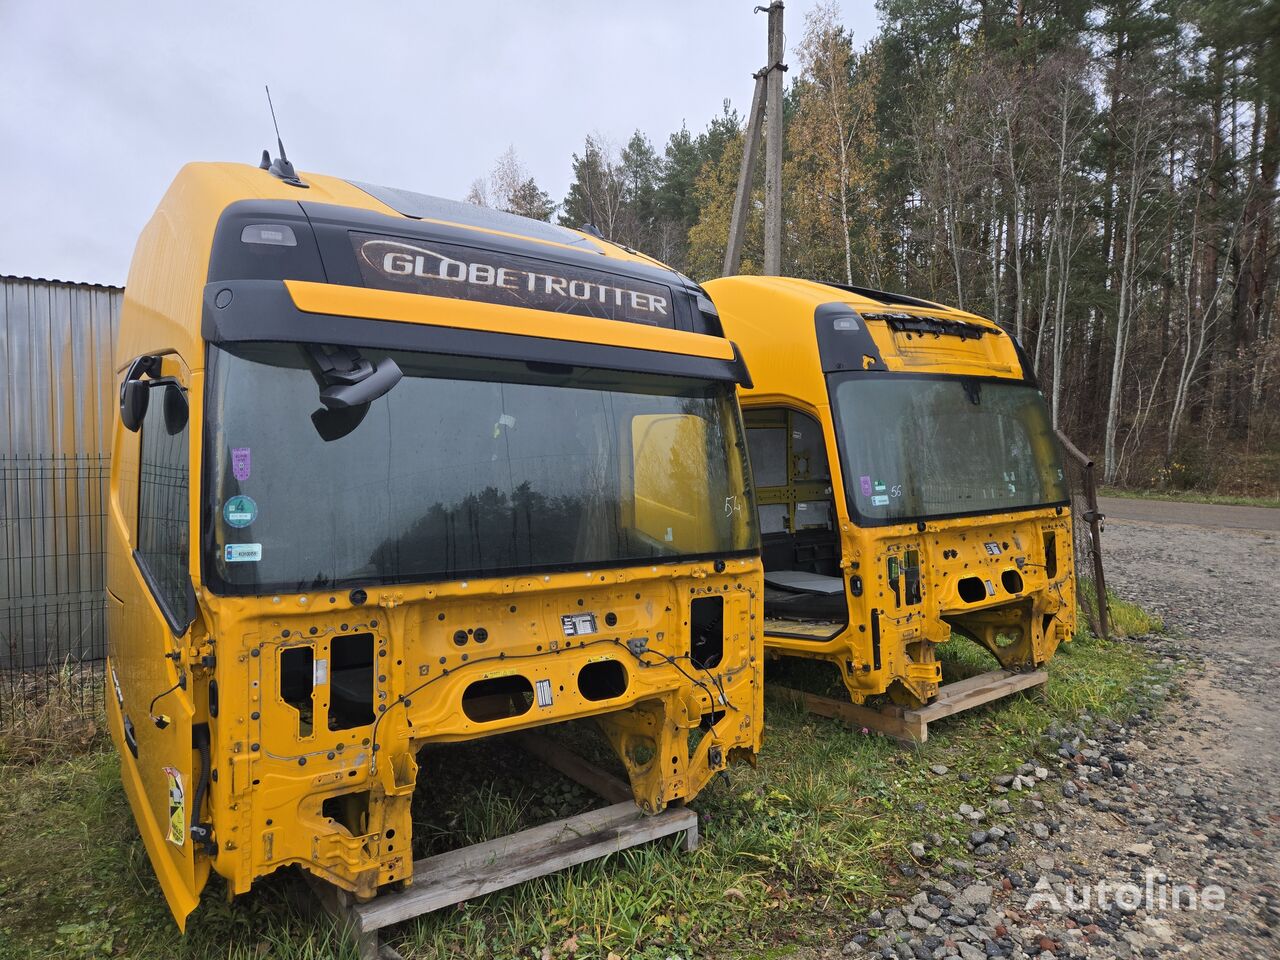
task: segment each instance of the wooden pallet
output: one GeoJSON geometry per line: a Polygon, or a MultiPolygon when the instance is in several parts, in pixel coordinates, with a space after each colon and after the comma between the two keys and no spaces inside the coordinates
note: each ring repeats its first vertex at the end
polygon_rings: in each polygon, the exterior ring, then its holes
{"type": "Polygon", "coordinates": [[[785,696],[814,714],[837,719],[852,725],[874,730],[905,744],[914,745],[927,742],[929,723],[1022,691],[1042,687],[1048,680],[1047,671],[1042,669],[1028,672],[996,670],[941,686],[937,699],[924,707],[911,709],[890,705],[877,709],[784,687],[771,686],[770,691],[785,696]]]}
{"type": "Polygon", "coordinates": [[[348,893],[321,881],[314,883],[323,905],[340,920],[346,936],[356,944],[361,960],[401,960],[398,952],[381,942],[379,931],[389,926],[634,846],[683,832],[685,850],[693,851],[699,840],[697,814],[686,807],[671,807],[655,816],[646,816],[638,809],[629,786],[543,736],[527,733],[518,739],[534,756],[612,802],[609,806],[498,838],[415,861],[412,884],[401,892],[385,892],[367,903],[356,903],[348,893]]]}

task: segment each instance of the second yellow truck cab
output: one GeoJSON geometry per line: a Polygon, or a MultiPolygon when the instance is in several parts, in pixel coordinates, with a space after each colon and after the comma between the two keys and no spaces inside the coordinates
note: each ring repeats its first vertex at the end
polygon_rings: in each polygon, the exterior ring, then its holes
{"type": "Polygon", "coordinates": [[[835,664],[854,703],[885,692],[904,705],[923,705],[936,696],[942,678],[936,647],[958,633],[983,644],[1007,670],[1043,665],[1074,631],[1075,604],[1069,494],[1047,408],[1020,346],[994,323],[969,313],[901,295],[778,277],[729,277],[706,283],[728,336],[739,345],[752,371],[753,385],[740,390],[759,507],[765,572],[765,641],[770,653],[824,659],[835,664]]]}
{"type": "Polygon", "coordinates": [[[735,391],[747,372],[700,288],[667,268],[585,233],[422,195],[303,173],[277,165],[189,164],[176,178],[140,237],[125,292],[116,356],[122,408],[114,437],[108,528],[109,634],[108,719],[134,815],[175,918],[184,925],[212,871],[237,895],[280,866],[297,865],[362,899],[413,878],[413,795],[433,779],[417,762],[419,747],[593,716],[628,769],[637,804],[650,813],[691,798],[734,759],[753,757],[761,742],[761,572],[756,514],[735,391]]]}

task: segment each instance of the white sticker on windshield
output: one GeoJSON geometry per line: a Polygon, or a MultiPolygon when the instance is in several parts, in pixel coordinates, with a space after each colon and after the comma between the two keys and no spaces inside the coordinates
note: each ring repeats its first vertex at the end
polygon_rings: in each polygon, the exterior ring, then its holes
{"type": "Polygon", "coordinates": [[[886,495],[875,495],[871,497],[871,504],[874,506],[887,506],[889,502],[889,497],[886,495]]]}
{"type": "Polygon", "coordinates": [[[259,562],[262,558],[262,543],[239,543],[237,544],[226,544],[224,554],[225,562],[259,562]]]}
{"type": "Polygon", "coordinates": [[[498,439],[501,435],[502,428],[505,427],[509,430],[514,427],[516,422],[515,418],[508,414],[503,413],[495,423],[493,430],[493,435],[494,439],[498,439]]]}

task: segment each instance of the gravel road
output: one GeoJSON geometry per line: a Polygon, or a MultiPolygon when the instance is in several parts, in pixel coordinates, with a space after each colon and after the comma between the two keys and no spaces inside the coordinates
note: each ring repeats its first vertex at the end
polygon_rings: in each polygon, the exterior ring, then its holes
{"type": "Polygon", "coordinates": [[[1172,502],[1124,498],[1099,497],[1099,504],[1103,513],[1110,519],[1154,523],[1163,526],[1171,524],[1197,526],[1222,529],[1246,529],[1260,531],[1280,532],[1280,509],[1273,508],[1172,502]]]}
{"type": "Polygon", "coordinates": [[[1155,679],[1144,692],[1164,705],[1156,721],[1143,710],[1123,724],[1081,716],[1077,724],[1053,730],[1058,763],[1027,766],[992,781],[993,800],[983,809],[961,808],[956,815],[970,820],[971,859],[929,863],[925,843],[913,845],[921,887],[914,899],[870,915],[871,927],[838,950],[844,955],[892,958],[1109,958],[1176,957],[1280,960],[1280,708],[1274,688],[1280,670],[1280,510],[1107,499],[1103,544],[1109,588],[1161,617],[1167,632],[1129,640],[1146,647],[1171,675],[1181,668],[1181,681],[1155,679]],[[1020,796],[1032,815],[1010,816],[1008,799],[1020,796]]]}
{"type": "Polygon", "coordinates": [[[1217,875],[1228,892],[1228,907],[1219,914],[1172,914],[1172,944],[1197,957],[1280,957],[1280,730],[1280,708],[1275,687],[1280,673],[1280,510],[1110,499],[1102,507],[1108,518],[1102,540],[1109,588],[1160,616],[1178,641],[1179,652],[1200,661],[1190,673],[1187,694],[1163,724],[1144,761],[1150,770],[1173,789],[1173,808],[1161,812],[1153,857],[1158,865],[1163,851],[1192,880],[1199,862],[1202,883],[1217,875]]]}

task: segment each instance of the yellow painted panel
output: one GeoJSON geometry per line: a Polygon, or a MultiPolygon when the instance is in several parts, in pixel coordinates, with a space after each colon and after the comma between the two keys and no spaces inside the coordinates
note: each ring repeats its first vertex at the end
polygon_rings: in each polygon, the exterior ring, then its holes
{"type": "Polygon", "coordinates": [[[609,345],[726,360],[733,360],[733,346],[724,339],[707,335],[610,320],[410,293],[286,279],[285,284],[297,308],[303,312],[434,325],[496,333],[530,336],[573,342],[609,345]]]}

